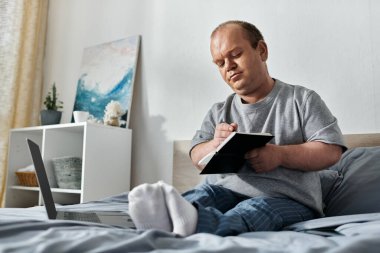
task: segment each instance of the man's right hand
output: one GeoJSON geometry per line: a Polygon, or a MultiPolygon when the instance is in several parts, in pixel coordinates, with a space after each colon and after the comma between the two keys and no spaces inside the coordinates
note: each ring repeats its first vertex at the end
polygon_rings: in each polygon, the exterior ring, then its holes
{"type": "Polygon", "coordinates": [[[238,125],[235,123],[227,124],[229,123],[221,123],[217,125],[215,129],[214,138],[212,141],[214,142],[215,148],[216,148],[233,132],[237,130],[238,125]]]}
{"type": "Polygon", "coordinates": [[[230,124],[226,123],[221,123],[217,125],[215,129],[214,138],[210,141],[199,144],[194,147],[191,152],[191,158],[193,162],[193,163],[198,169],[202,170],[203,168],[198,165],[198,162],[205,156],[209,153],[213,151],[233,132],[237,130],[238,126],[235,122],[230,124]]]}

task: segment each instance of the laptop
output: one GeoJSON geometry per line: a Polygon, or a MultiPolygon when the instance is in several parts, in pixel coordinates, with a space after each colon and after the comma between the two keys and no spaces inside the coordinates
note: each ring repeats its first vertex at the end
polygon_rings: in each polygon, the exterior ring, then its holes
{"type": "Polygon", "coordinates": [[[83,212],[61,211],[57,211],[54,202],[53,197],[48,180],[46,172],[45,167],[39,147],[36,143],[29,139],[27,139],[27,142],[29,149],[33,162],[35,169],[40,189],[44,202],[47,214],[49,219],[66,220],[86,221],[100,223],[114,226],[118,227],[135,229],[135,226],[131,218],[128,214],[117,212],[110,211],[98,212],[83,212]]]}

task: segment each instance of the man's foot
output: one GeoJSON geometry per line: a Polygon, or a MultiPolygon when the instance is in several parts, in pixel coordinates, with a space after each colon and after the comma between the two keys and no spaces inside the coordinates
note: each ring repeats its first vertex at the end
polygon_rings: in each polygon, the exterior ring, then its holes
{"type": "Polygon", "coordinates": [[[172,186],[165,183],[160,180],[157,184],[161,185],[163,191],[165,196],[166,204],[169,214],[171,220],[173,225],[173,232],[183,236],[187,236],[195,233],[197,225],[198,215],[197,209],[189,202],[181,196],[179,192],[172,186]]]}
{"type": "Polygon", "coordinates": [[[166,231],[171,232],[173,231],[171,222],[166,204],[165,197],[163,190],[160,183],[153,184],[143,184],[136,187],[131,190],[128,196],[129,200],[129,212],[132,219],[138,229],[158,229],[166,231]]]}

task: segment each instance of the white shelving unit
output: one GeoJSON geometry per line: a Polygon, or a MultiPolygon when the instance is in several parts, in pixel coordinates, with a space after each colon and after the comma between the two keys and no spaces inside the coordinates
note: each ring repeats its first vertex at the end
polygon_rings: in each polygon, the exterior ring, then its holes
{"type": "Polygon", "coordinates": [[[40,147],[49,181],[53,194],[54,202],[61,204],[70,204],[79,203],[96,200],[126,191],[130,191],[131,154],[132,134],[132,130],[128,129],[108,126],[92,123],[85,122],[83,123],[75,123],[32,127],[15,129],[11,130],[9,140],[8,165],[8,172],[5,205],[7,207],[27,207],[44,204],[38,187],[28,187],[19,185],[15,173],[19,168],[23,168],[33,163],[32,162],[26,141],[27,137],[37,143],[40,147]],[[82,158],[82,174],[81,189],[63,189],[58,187],[55,179],[53,165],[51,159],[57,157],[62,157],[64,156],[76,156],[82,158]]]}

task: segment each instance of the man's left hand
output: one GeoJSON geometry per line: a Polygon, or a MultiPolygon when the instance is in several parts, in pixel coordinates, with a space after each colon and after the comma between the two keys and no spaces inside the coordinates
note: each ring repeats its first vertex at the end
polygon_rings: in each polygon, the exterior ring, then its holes
{"type": "Polygon", "coordinates": [[[250,151],[245,154],[245,159],[247,159],[253,169],[258,173],[269,172],[281,165],[281,160],[279,151],[277,145],[270,144],[266,144],[265,146],[258,148],[256,148],[250,151]]]}

